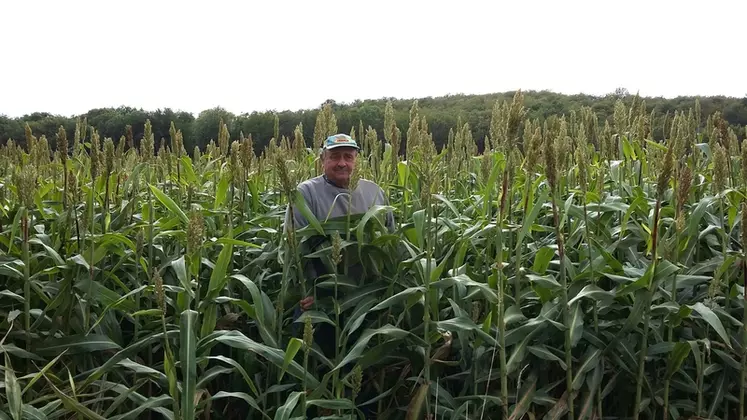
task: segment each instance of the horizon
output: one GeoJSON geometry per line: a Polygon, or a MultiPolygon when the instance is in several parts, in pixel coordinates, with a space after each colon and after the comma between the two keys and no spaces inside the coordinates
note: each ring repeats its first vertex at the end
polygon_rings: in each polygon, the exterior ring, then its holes
{"type": "MultiPolygon", "coordinates": [[[[83,115],[93,110],[129,108],[146,112],[162,111],[169,110],[176,113],[185,112],[190,114],[197,118],[201,112],[212,109],[220,108],[237,116],[255,113],[276,113],[308,111],[318,110],[321,106],[292,109],[259,109],[241,112],[236,112],[220,105],[200,110],[196,112],[172,107],[148,109],[144,107],[124,104],[92,108],[80,114],[56,114],[42,110],[35,111],[22,115],[12,116],[0,112],[0,116],[4,116],[13,119],[19,119],[34,113],[47,113],[57,117],[72,118],[83,115]]],[[[469,97],[512,94],[518,90],[509,90],[500,92],[472,93],[449,93],[442,95],[433,95],[410,98],[391,97],[369,98],[361,98],[350,101],[339,101],[332,98],[326,99],[334,101],[336,105],[345,106],[351,106],[356,102],[379,101],[391,100],[396,101],[410,101],[428,99],[439,99],[460,96],[469,97]]],[[[643,99],[660,99],[671,100],[683,98],[692,99],[716,98],[735,99],[747,98],[747,94],[740,96],[718,95],[678,95],[669,97],[660,95],[654,96],[648,96],[628,91],[625,97],[632,97],[636,95],[643,99]]],[[[555,92],[547,89],[539,90],[533,90],[517,89],[526,94],[545,92],[565,96],[587,96],[597,99],[602,99],[610,95],[615,95],[614,90],[603,94],[592,94],[580,92],[574,93],[555,92]]]]}
{"type": "Polygon", "coordinates": [[[92,109],[126,107],[145,110],[172,109],[197,115],[204,110],[219,107],[236,114],[315,109],[328,98],[340,103],[391,98],[402,100],[460,95],[482,95],[516,91],[548,91],[564,95],[605,96],[620,87],[650,98],[703,97],[721,96],[739,99],[747,95],[747,80],[741,75],[739,63],[733,60],[732,40],[741,39],[743,16],[747,15],[747,3],[716,0],[706,8],[695,8],[669,0],[652,3],[641,0],[626,2],[624,7],[581,0],[560,4],[543,0],[531,4],[463,2],[455,9],[422,2],[378,2],[373,6],[330,1],[322,5],[286,0],[265,4],[231,3],[231,8],[169,1],[150,3],[140,0],[115,5],[83,0],[74,0],[62,4],[54,2],[17,2],[0,5],[2,15],[29,17],[8,20],[5,33],[24,33],[3,49],[20,64],[0,67],[0,114],[15,119],[38,111],[63,116],[81,115],[92,109]]]}

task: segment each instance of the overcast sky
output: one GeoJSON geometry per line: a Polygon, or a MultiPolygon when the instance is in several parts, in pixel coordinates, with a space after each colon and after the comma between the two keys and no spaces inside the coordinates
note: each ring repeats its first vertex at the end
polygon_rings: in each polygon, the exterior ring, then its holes
{"type": "Polygon", "coordinates": [[[431,1],[390,0],[366,1],[175,1],[56,1],[0,0],[0,113],[15,117],[38,110],[71,116],[93,108],[125,105],[151,110],[168,107],[195,113],[218,105],[236,113],[316,107],[326,99],[347,102],[357,99],[389,97],[409,98],[459,93],[486,93],[518,89],[576,93],[605,94],[620,86],[646,96],[711,95],[747,96],[747,0],[697,2],[665,1],[449,1],[438,7],[431,1]]]}

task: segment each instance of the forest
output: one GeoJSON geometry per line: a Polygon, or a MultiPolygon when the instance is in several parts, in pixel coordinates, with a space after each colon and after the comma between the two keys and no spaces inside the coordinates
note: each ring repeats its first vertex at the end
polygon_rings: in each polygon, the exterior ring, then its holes
{"type": "MultiPolygon", "coordinates": [[[[300,123],[304,139],[314,139],[314,127],[323,105],[331,104],[339,129],[347,133],[358,133],[371,127],[381,134],[386,103],[391,102],[394,109],[396,123],[406,133],[409,122],[409,110],[414,100],[418,100],[421,114],[427,118],[436,146],[439,150],[448,142],[450,128],[468,123],[480,151],[484,149],[484,142],[489,130],[492,107],[496,101],[512,100],[515,91],[482,95],[457,95],[406,99],[388,98],[361,100],[346,104],[329,99],[315,109],[256,112],[236,115],[220,107],[204,110],[197,115],[172,109],[146,110],[130,107],[92,109],[83,115],[63,116],[39,112],[15,118],[0,115],[0,144],[5,144],[9,138],[19,145],[25,145],[25,124],[38,137],[45,136],[54,148],[54,140],[60,126],[64,127],[69,138],[73,136],[76,122],[95,127],[102,138],[111,138],[116,141],[131,129],[133,145],[137,148],[144,134],[146,120],[150,120],[157,150],[164,139],[168,139],[171,122],[182,133],[186,150],[191,155],[196,145],[203,151],[211,140],[217,141],[221,121],[225,122],[230,132],[253,138],[255,153],[259,154],[274,136],[279,143],[281,136],[292,138],[296,128],[300,123]]],[[[660,141],[667,118],[671,121],[675,111],[687,111],[698,99],[703,115],[709,115],[718,110],[737,133],[739,139],[743,138],[744,132],[736,128],[747,125],[747,96],[740,98],[719,96],[699,97],[686,96],[669,99],[658,97],[643,97],[647,108],[652,114],[653,138],[660,141]]],[[[568,115],[588,106],[603,121],[611,119],[616,101],[620,98],[627,107],[639,96],[620,88],[602,97],[582,94],[567,95],[545,91],[523,91],[528,118],[544,119],[552,115],[568,115]]],[[[399,151],[404,152],[406,145],[406,135],[399,151]]]]}

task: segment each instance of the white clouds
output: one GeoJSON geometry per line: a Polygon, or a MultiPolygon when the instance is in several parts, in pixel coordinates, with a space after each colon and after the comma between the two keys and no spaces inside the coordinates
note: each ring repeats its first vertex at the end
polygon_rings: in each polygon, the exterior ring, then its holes
{"type": "Polygon", "coordinates": [[[423,1],[332,2],[276,1],[221,1],[193,3],[166,1],[96,2],[92,1],[42,2],[0,2],[4,25],[0,42],[6,62],[0,66],[0,114],[17,116],[37,110],[69,115],[97,107],[126,105],[151,109],[168,107],[195,112],[218,105],[235,112],[314,107],[329,97],[344,102],[365,98],[436,96],[449,93],[482,93],[517,89],[546,89],[567,93],[607,93],[619,86],[647,95],[716,94],[747,95],[747,82],[743,75],[746,55],[739,48],[744,35],[742,23],[747,7],[742,1],[685,4],[671,1],[590,2],[509,1],[458,1],[439,6],[423,1]]]}

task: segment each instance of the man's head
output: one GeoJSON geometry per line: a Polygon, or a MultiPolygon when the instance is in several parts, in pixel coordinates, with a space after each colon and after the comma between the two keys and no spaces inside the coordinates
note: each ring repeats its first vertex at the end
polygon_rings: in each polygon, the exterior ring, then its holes
{"type": "Polygon", "coordinates": [[[347,188],[352,173],[355,167],[359,147],[356,142],[350,136],[343,134],[337,134],[328,137],[325,141],[320,155],[324,172],[328,179],[334,183],[342,187],[347,188]]]}

